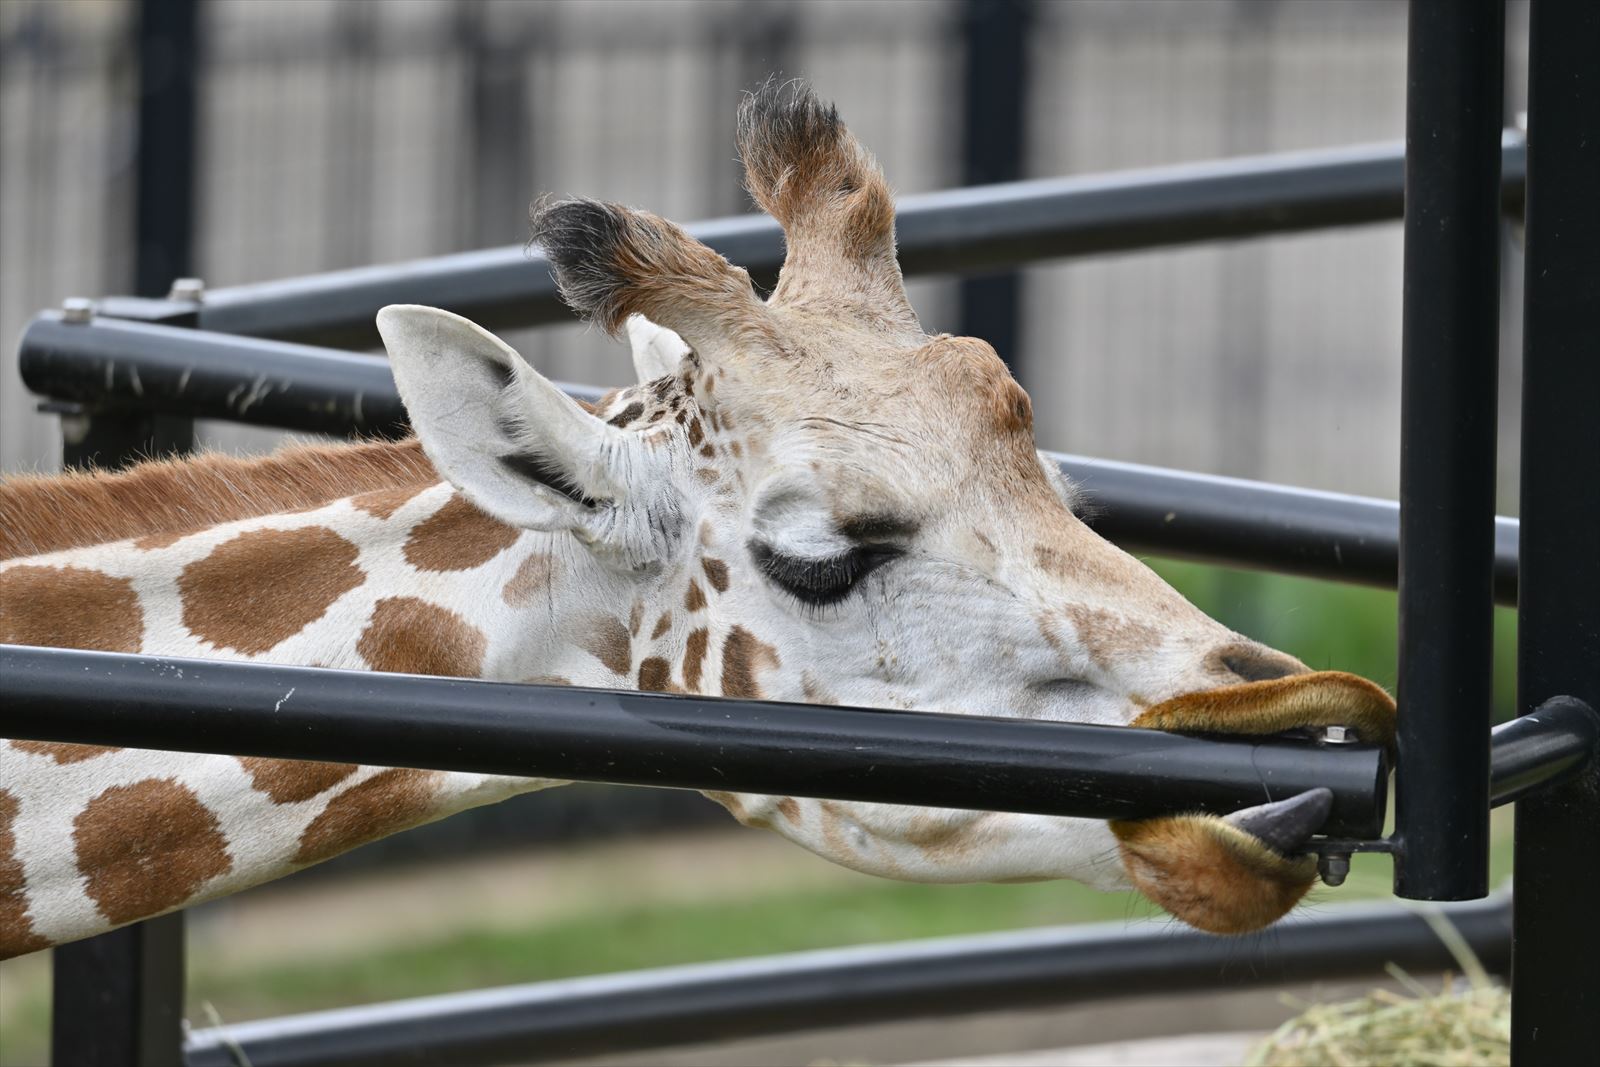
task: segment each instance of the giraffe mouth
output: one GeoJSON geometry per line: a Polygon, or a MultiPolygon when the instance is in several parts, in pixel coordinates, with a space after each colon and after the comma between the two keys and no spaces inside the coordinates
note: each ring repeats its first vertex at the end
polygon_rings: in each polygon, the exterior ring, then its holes
{"type": "MultiPolygon", "coordinates": [[[[1316,880],[1316,860],[1301,850],[1326,821],[1334,798],[1328,789],[1313,789],[1287,799],[1260,805],[1225,816],[1185,815],[1111,823],[1129,876],[1140,891],[1189,925],[1214,933],[1245,933],[1271,924],[1293,907],[1316,880]]],[[[1236,685],[1182,695],[1147,709],[1131,725],[1175,732],[1265,736],[1314,734],[1336,727],[1364,742],[1388,746],[1394,742],[1396,707],[1390,695],[1370,681],[1344,672],[1323,671],[1236,685]]]]}

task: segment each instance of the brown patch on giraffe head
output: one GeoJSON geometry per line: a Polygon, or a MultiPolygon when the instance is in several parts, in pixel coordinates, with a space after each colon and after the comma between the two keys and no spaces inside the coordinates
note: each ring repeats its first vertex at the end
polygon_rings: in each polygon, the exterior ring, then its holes
{"type": "Polygon", "coordinates": [[[704,594],[696,581],[691,579],[688,584],[685,597],[685,611],[692,613],[702,610],[707,604],[704,594]]]}
{"type": "Polygon", "coordinates": [[[609,616],[598,616],[591,621],[579,640],[579,645],[615,674],[626,675],[630,673],[632,662],[632,642],[627,628],[619,619],[609,616]]]}
{"type": "Polygon", "coordinates": [[[326,526],[313,526],[286,530],[265,529],[242,533],[217,546],[209,555],[186,566],[177,580],[184,624],[196,637],[217,647],[252,655],[266,652],[322,617],[341,596],[364,583],[364,573],[356,564],[359,554],[355,545],[326,526]]]}
{"type": "Polygon", "coordinates": [[[14,740],[9,742],[13,749],[35,755],[51,757],[58,765],[63,765],[80,762],[110,753],[121,751],[120,747],[20,740],[14,740]]]}
{"type": "Polygon", "coordinates": [[[49,941],[34,930],[29,913],[25,891],[26,881],[23,866],[15,851],[16,843],[14,825],[20,806],[18,800],[7,790],[0,788],[0,959],[7,959],[48,947],[49,941]]]}
{"type": "Polygon", "coordinates": [[[811,703],[830,705],[838,705],[838,701],[828,689],[808,670],[803,670],[801,678],[802,694],[805,701],[811,703]]]}
{"type": "Polygon", "coordinates": [[[1151,653],[1163,643],[1163,634],[1157,627],[1131,619],[1119,612],[1077,605],[1061,609],[1061,613],[1074,627],[1079,643],[1101,670],[1111,670],[1117,665],[1151,653]]]}
{"type": "Polygon", "coordinates": [[[486,563],[515,542],[521,531],[492,518],[481,511],[463,496],[457,492],[438,511],[414,528],[403,547],[406,560],[419,570],[438,572],[468,570],[486,563]]]}
{"type": "Polygon", "coordinates": [[[763,669],[776,669],[780,664],[777,650],[771,645],[761,641],[743,627],[735,625],[724,641],[722,653],[722,691],[724,696],[757,699],[763,696],[756,675],[763,669]]]}
{"type": "Polygon", "coordinates": [[[642,600],[636,599],[631,606],[628,624],[628,632],[631,637],[636,637],[639,633],[642,625],[644,610],[644,604],[642,600]]]}
{"type": "Polygon", "coordinates": [[[185,535],[235,520],[302,510],[350,496],[405,486],[419,488],[438,483],[439,477],[415,440],[291,447],[268,456],[243,458],[214,454],[143,463],[123,472],[73,472],[43,477],[13,476],[0,480],[0,561],[128,539],[147,549],[163,548],[185,535]]]}
{"type": "Polygon", "coordinates": [[[684,685],[689,692],[700,692],[703,666],[708,649],[709,639],[709,631],[702,627],[691,632],[686,641],[683,668],[684,685]]]}
{"type": "Polygon", "coordinates": [[[698,418],[693,418],[687,423],[688,439],[690,447],[698,447],[704,440],[704,431],[701,422],[698,418]]]}
{"type": "Polygon", "coordinates": [[[672,613],[669,611],[663,613],[658,619],[652,630],[650,637],[651,640],[658,640],[670,630],[672,622],[672,613]]]}
{"type": "Polygon", "coordinates": [[[441,773],[432,771],[392,767],[332,796],[324,809],[304,830],[293,862],[304,865],[320,862],[357,846],[422,823],[434,814],[441,773]]]}
{"type": "Polygon", "coordinates": [[[729,572],[727,564],[722,560],[707,556],[702,559],[702,566],[709,582],[718,593],[725,593],[729,587],[729,572]]]}
{"type": "Polygon", "coordinates": [[[938,809],[914,809],[900,835],[901,839],[919,850],[932,862],[939,863],[959,860],[970,854],[983,844],[982,826],[992,818],[993,812],[968,816],[963,813],[952,814],[938,809]]]}
{"type": "Polygon", "coordinates": [[[783,797],[777,801],[777,809],[780,815],[792,825],[797,826],[803,825],[803,810],[801,806],[793,797],[783,797]]]}
{"type": "Polygon", "coordinates": [[[357,771],[358,765],[345,763],[330,763],[249,757],[235,757],[250,776],[254,790],[266,794],[274,804],[296,803],[310,799],[332,787],[357,771]]]}
{"type": "Polygon", "coordinates": [[[429,486],[423,483],[389,489],[379,490],[354,496],[352,505],[376,518],[387,520],[400,508],[413,499],[429,486]]]}
{"type": "Polygon", "coordinates": [[[517,607],[525,606],[549,587],[554,578],[557,567],[557,560],[551,553],[535,552],[524,559],[513,576],[502,589],[502,598],[508,606],[517,607]]]}
{"type": "Polygon", "coordinates": [[[455,612],[415,597],[387,597],[379,600],[357,644],[357,651],[374,671],[462,677],[480,677],[487,644],[486,635],[455,612]]]}
{"type": "Polygon", "coordinates": [[[131,579],[114,577],[80,567],[18,565],[0,572],[0,643],[5,643],[116,652],[137,652],[143,635],[143,613],[131,579]]]}
{"type": "Polygon", "coordinates": [[[190,788],[170,778],[147,778],[129,785],[113,786],[98,794],[74,819],[73,839],[78,871],[85,877],[84,890],[107,920],[120,925],[182,906],[209,880],[229,872],[233,865],[218,820],[190,788]]]}
{"type": "Polygon", "coordinates": [[[646,658],[641,662],[638,673],[638,688],[642,691],[664,692],[682,691],[670,681],[671,665],[665,658],[652,656],[646,658]]]}

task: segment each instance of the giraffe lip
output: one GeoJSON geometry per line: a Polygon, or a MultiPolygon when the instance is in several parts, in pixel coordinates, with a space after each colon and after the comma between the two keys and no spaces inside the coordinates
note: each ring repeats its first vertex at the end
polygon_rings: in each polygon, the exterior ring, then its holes
{"type": "Polygon", "coordinates": [[[1324,739],[1330,726],[1352,731],[1361,742],[1389,745],[1394,741],[1396,708],[1393,699],[1375,683],[1355,675],[1336,671],[1320,671],[1187,693],[1152,706],[1133,719],[1132,726],[1177,732],[1265,736],[1285,736],[1324,739]]]}

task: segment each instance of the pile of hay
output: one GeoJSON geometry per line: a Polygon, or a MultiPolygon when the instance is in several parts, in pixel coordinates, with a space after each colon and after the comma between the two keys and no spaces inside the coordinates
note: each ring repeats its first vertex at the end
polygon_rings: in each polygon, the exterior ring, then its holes
{"type": "Polygon", "coordinates": [[[1252,1051],[1245,1067],[1379,1067],[1504,1067],[1510,1060],[1510,993],[1492,981],[1456,930],[1442,919],[1430,914],[1427,918],[1460,964],[1465,980],[1445,980],[1442,992],[1431,992],[1392,964],[1388,970],[1408,992],[1376,990],[1367,997],[1342,1003],[1314,1005],[1279,1028],[1252,1051]]]}

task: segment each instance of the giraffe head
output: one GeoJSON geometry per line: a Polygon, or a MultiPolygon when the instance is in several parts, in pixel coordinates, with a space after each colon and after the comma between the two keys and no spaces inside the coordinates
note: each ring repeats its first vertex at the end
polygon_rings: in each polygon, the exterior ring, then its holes
{"type": "MultiPolygon", "coordinates": [[[[1224,628],[1077,518],[1075,491],[1035,449],[1030,399],[983,340],[924,333],[906,298],[894,251],[892,194],[872,158],[807,88],[771,83],[743,103],[737,133],[751,194],[784,227],[789,251],[772,297],[761,300],[744,272],[658,216],[581,198],[539,205],[533,225],[569,304],[610,333],[629,332],[642,382],[588,409],[565,396],[492,335],[450,313],[415,307],[388,307],[378,317],[397,381],[423,445],[441,473],[484,510],[509,524],[568,534],[635,606],[627,665],[639,687],[1208,732],[1263,734],[1339,723],[1377,742],[1391,739],[1394,705],[1378,687],[1347,674],[1319,672],[1224,628]]],[[[1036,843],[1057,872],[1105,883],[1108,858],[1140,889],[1190,924],[1216,931],[1252,930],[1281,916],[1311,885],[1314,865],[1293,851],[1323,821],[1328,797],[1321,791],[1225,819],[1197,815],[1112,825],[1059,819],[1060,839],[1036,843]]],[[[883,818],[915,818],[914,809],[895,809],[883,818]]]]}

